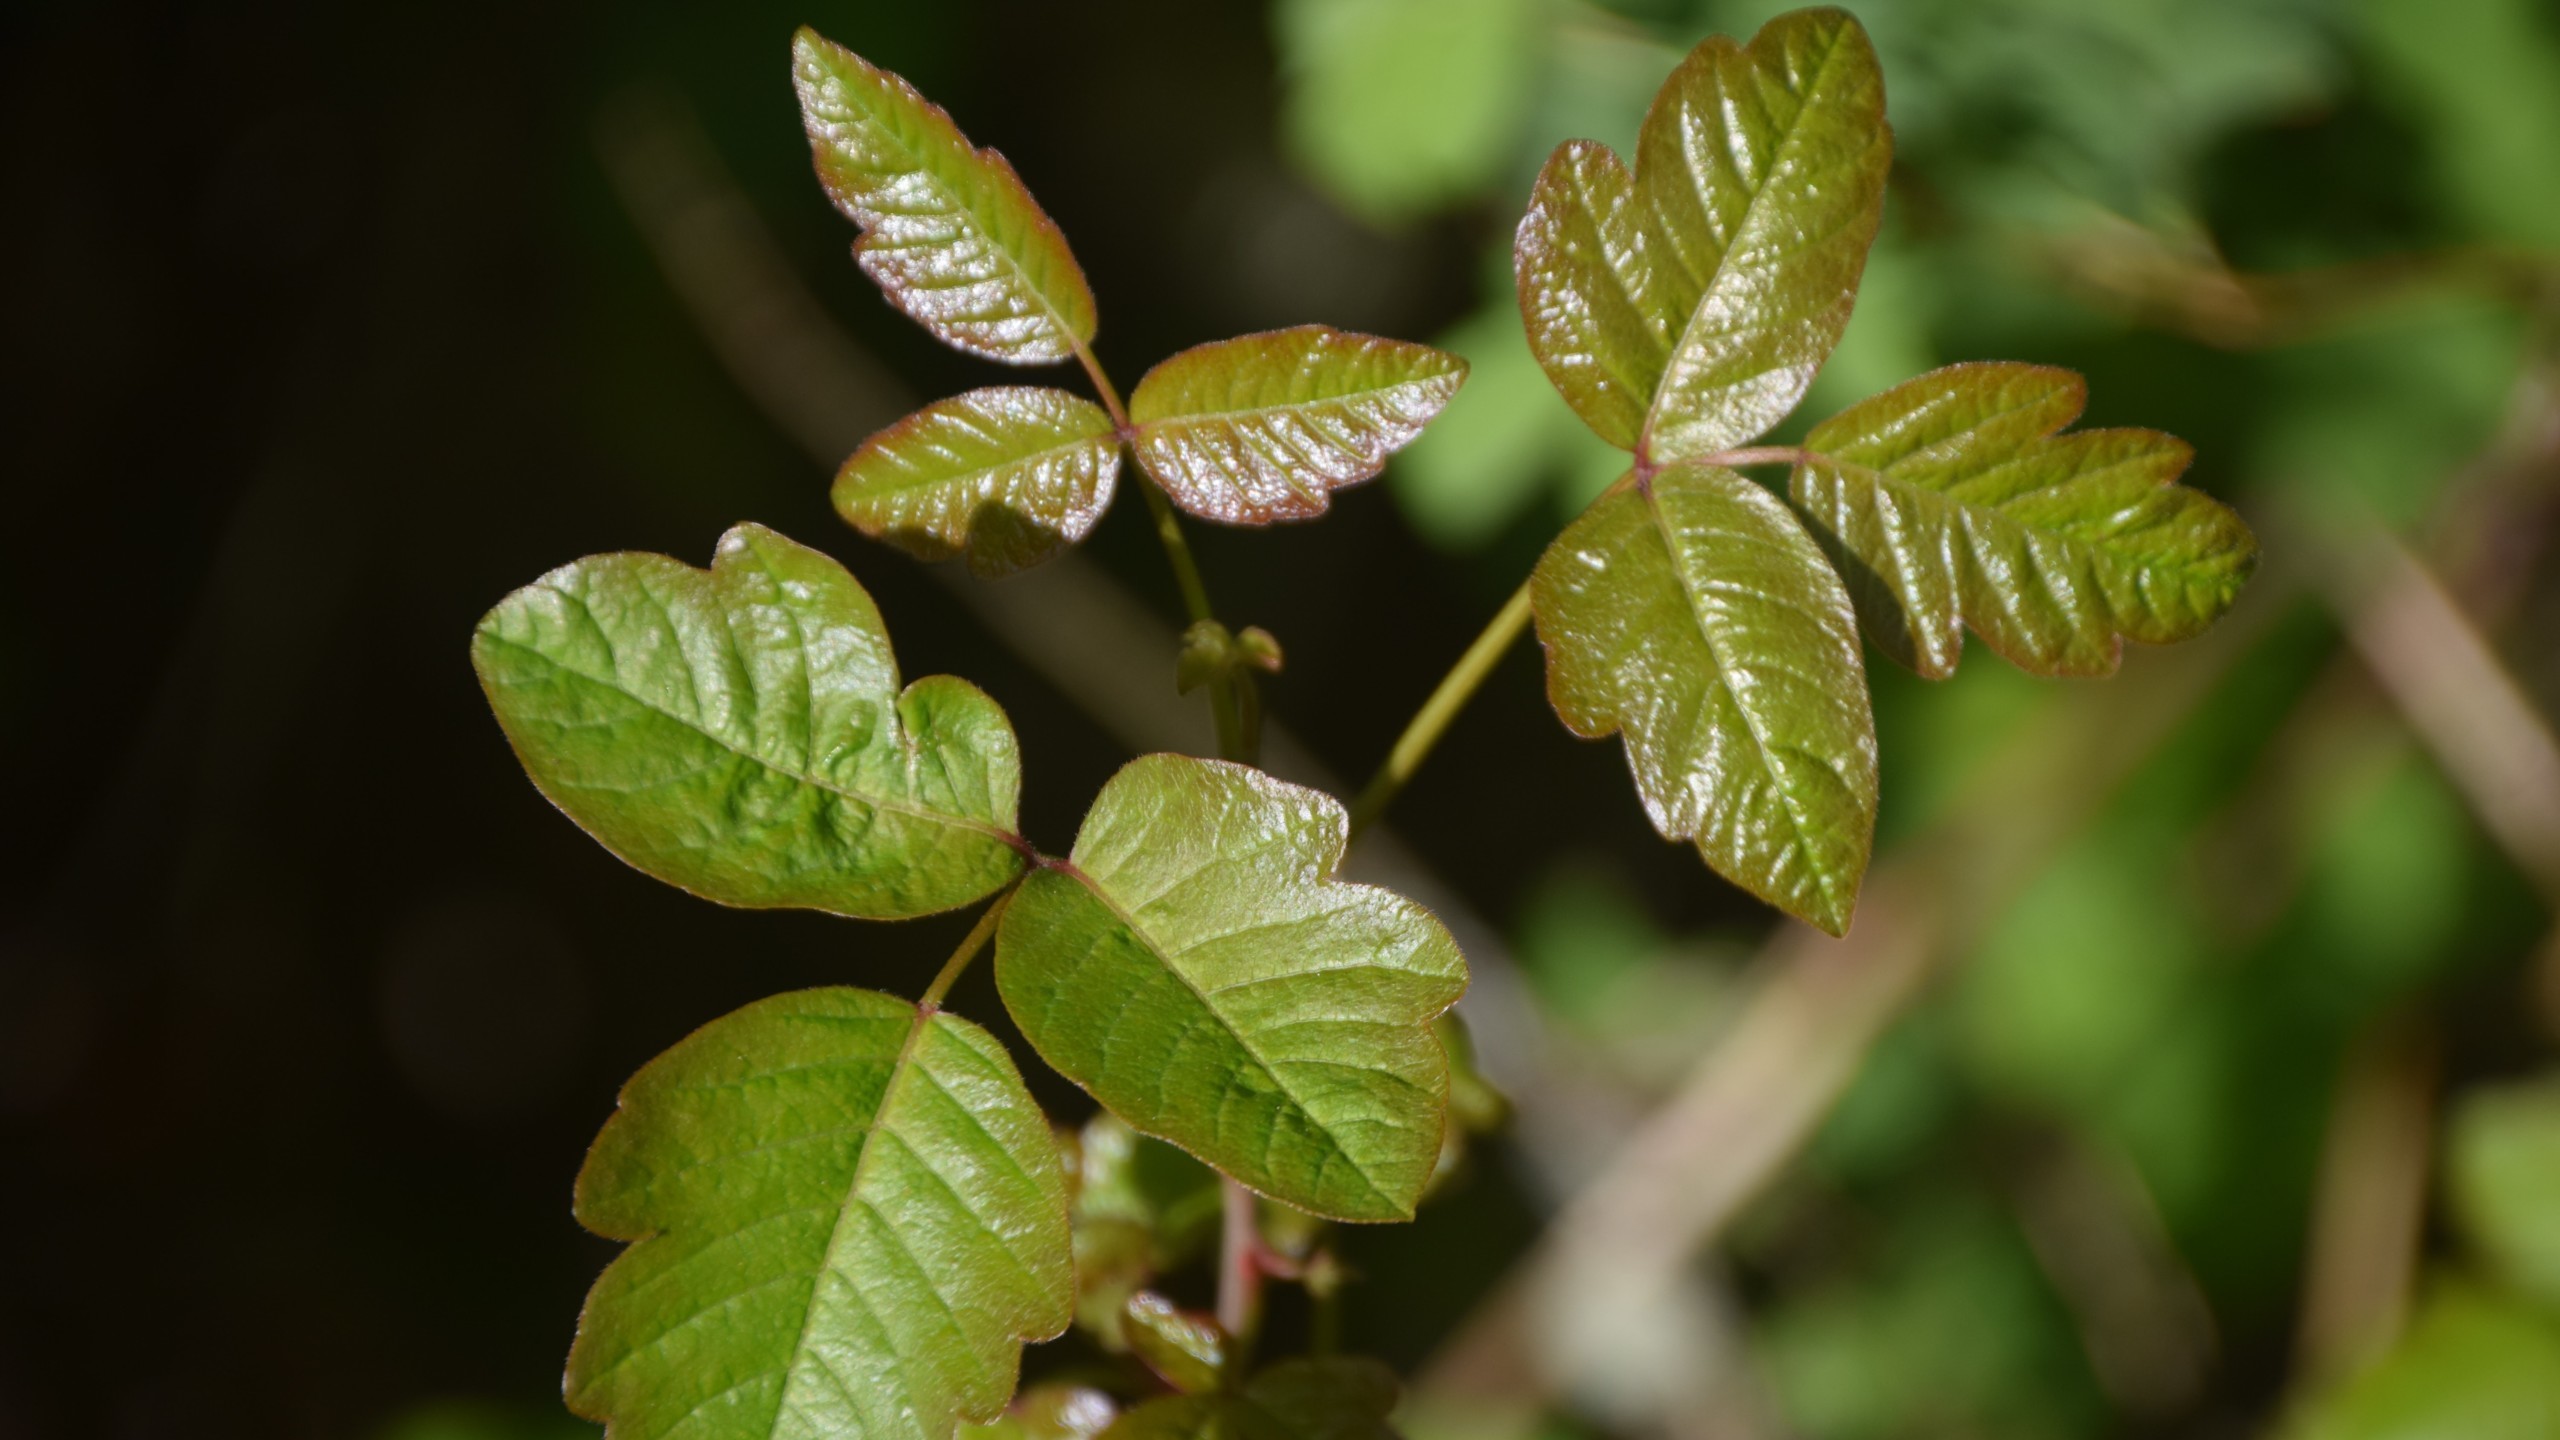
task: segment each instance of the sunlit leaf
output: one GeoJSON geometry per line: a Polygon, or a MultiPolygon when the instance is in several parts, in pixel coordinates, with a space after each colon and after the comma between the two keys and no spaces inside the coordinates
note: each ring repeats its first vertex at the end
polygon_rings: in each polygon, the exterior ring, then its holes
{"type": "Polygon", "coordinates": [[[1430,347],[1310,325],[1205,344],[1175,355],[1148,372],[1130,398],[1136,455],[1179,506],[1205,518],[1243,525],[1310,518],[1326,511],[1331,491],[1369,479],[1445,405],[1466,377],[1466,362],[1430,347]]]}
{"type": "Polygon", "coordinates": [[[633,1243],[592,1289],[569,1362],[567,1397],[578,1412],[607,1422],[615,1436],[739,1440],[826,1435],[878,1440],[948,1440],[958,1420],[994,1421],[1013,1393],[1020,1345],[1064,1330],[1072,1297],[1063,1179],[1045,1122],[1001,1045],[971,1023],[876,992],[832,987],[775,996],[711,1023],[652,1062],[631,1079],[577,1179],[577,1216],[590,1230],[633,1243]]]}
{"type": "Polygon", "coordinates": [[[1758,436],[1793,409],[1845,326],[1880,215],[1892,147],[1877,61],[1863,29],[1844,10],[1799,10],[1771,21],[1747,46],[1720,35],[1702,41],[1665,83],[1642,124],[1632,173],[1603,145],[1568,141],[1542,171],[1515,250],[1521,300],[1533,347],[1561,393],[1600,435],[1659,464],[1711,454],[1758,436]]]}
{"type": "Polygon", "coordinates": [[[2190,446],[2157,430],[2107,429],[2058,434],[2082,411],[2086,384],[2072,372],[2011,362],[1946,366],[1882,393],[1813,428],[1793,480],[1795,499],[1843,566],[1868,635],[1886,654],[1932,678],[1953,673],[1966,624],[2011,662],[2040,675],[2098,675],[2115,670],[2124,638],[2159,645],[2198,635],[2230,606],[2255,564],[2255,539],[2235,513],[2206,495],[2175,483],[2191,461],[2190,446]]]}
{"type": "Polygon", "coordinates": [[[1603,497],[1562,533],[1541,559],[1531,580],[1538,633],[1548,652],[1548,697],[1569,728],[1589,739],[1624,731],[1628,759],[1647,813],[1666,838],[1691,839],[1718,874],[1836,935],[1846,930],[1870,851],[1878,791],[1874,733],[1854,618],[1847,595],[1811,538],[1777,498],[1728,469],[1676,466],[1603,497]]]}
{"type": "Polygon", "coordinates": [[[2295,1415],[2282,1432],[2286,1440],[2543,1440],[2560,1430],[2560,1323],[2528,1306],[2466,1284],[2439,1282],[2391,1352],[2295,1415]]]}
{"type": "Polygon", "coordinates": [[[1229,1359],[1227,1338],[1210,1316],[1184,1311],[1156,1292],[1140,1291],[1126,1301],[1124,1327],[1132,1352],[1173,1388],[1187,1394],[1203,1394],[1219,1388],[1229,1359]]]}
{"type": "Polygon", "coordinates": [[[835,205],[863,230],[854,247],[857,261],[891,302],[953,348],[1003,362],[1038,363],[1069,360],[1095,334],[1095,305],[1089,287],[1059,228],[1040,208],[1002,154],[973,148],[947,115],[904,81],[804,27],[794,36],[794,79],[819,178],[835,205]]]}
{"type": "Polygon", "coordinates": [[[2537,1295],[2560,1311],[2560,1073],[2527,1083],[2481,1089],[2464,1096],[2448,1135],[2447,1173],[2454,1206],[2466,1232],[2510,1284],[2537,1295]]]}
{"type": "Polygon", "coordinates": [[[1382,889],[1331,880],[1346,840],[1346,812],[1330,797],[1224,762],[1157,754],[1130,763],[1106,785],[1086,817],[1069,861],[1032,874],[1008,906],[998,937],[997,982],[1009,1010],[1040,1055],[1136,1128],[1172,1141],[1260,1192],[1334,1219],[1408,1219],[1438,1152],[1450,1077],[1428,1023],[1464,991],[1465,967],[1447,931],[1422,907],[1382,889]]]}
{"type": "Polygon", "coordinates": [[[1086,1386],[1049,1384],[1027,1387],[999,1419],[990,1424],[963,1424],[955,1440],[1090,1440],[1104,1432],[1117,1417],[1119,1410],[1109,1395],[1086,1386]]]}
{"type": "Polygon", "coordinates": [[[1372,1360],[1344,1357],[1288,1360],[1259,1373],[1239,1389],[1224,1394],[1163,1397],[1131,1409],[1105,1433],[1106,1440],[1396,1440],[1388,1421],[1399,1391],[1392,1373],[1372,1360]]]}
{"type": "Polygon", "coordinates": [[[709,899],[742,907],[804,907],[864,918],[899,918],[951,908],[990,893],[1021,871],[1016,825],[1019,753],[1005,713],[979,689],[949,676],[927,677],[902,690],[886,630],[870,597],[833,559],[750,523],[724,534],[707,573],[658,554],[622,553],[582,558],[514,593],[481,620],[472,659],[499,721],[537,787],[585,830],[634,867],[709,899]]]}
{"type": "Polygon", "coordinates": [[[856,529],[931,561],[966,553],[972,572],[991,577],[1027,568],[1086,535],[1110,502],[1119,467],[1120,447],[1113,421],[1100,407],[1061,390],[1010,386],[979,389],[933,404],[870,437],[843,465],[832,488],[835,507],[856,529]]]}

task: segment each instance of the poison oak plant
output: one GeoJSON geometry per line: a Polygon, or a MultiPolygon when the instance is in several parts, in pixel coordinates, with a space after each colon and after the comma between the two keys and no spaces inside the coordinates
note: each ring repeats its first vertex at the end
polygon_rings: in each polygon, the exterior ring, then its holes
{"type": "Polygon", "coordinates": [[[934,404],[866,441],[836,477],[835,505],[864,534],[992,576],[1034,564],[1090,532],[1130,457],[1192,618],[1174,676],[1211,693],[1223,757],[1133,760],[1095,797],[1069,856],[1045,856],[1018,832],[1019,750],[1002,707],[962,679],[901,680],[882,615],[837,561],[751,523],[721,538],[708,571],[652,554],[590,556],[509,596],[479,626],[473,659],[499,721],[540,791],[630,865],[715,902],[889,920],[990,903],[917,1001],[841,986],[781,995],[712,1022],[635,1075],[578,1177],[577,1218],[630,1246],[595,1285],[568,1362],[568,1402],[621,1439],[813,1436],[947,1440],[964,1422],[1022,1436],[1384,1435],[1395,1385],[1375,1364],[1324,1354],[1255,1368],[1261,1282],[1290,1277],[1318,1298],[1318,1348],[1337,1281],[1323,1222],[1407,1220],[1465,1131],[1498,1114],[1443,1015],[1466,988],[1465,965],[1444,927],[1411,900],[1333,878],[1349,839],[1391,800],[1498,657],[1534,615],[1557,713],[1579,735],[1620,734],[1652,821],[1733,882],[1833,934],[1849,926],[1870,845],[1879,783],[1859,638],[1928,676],[1953,670],[1965,628],[2036,674],[2105,674],[2127,638],[2156,644],[2195,634],[2232,602],[2255,548],[2232,512],[2177,483],[2187,448],[2150,430],[2066,431],[2083,404],[2077,376],[2023,364],[1959,365],[1922,376],[1813,427],[1801,447],[1752,444],[1792,410],[1847,322],[1891,163],[1881,75],[1856,21],[1822,9],[1776,19],[1748,45],[1711,38],[1668,78],[1631,164],[1587,142],[1561,146],[1539,177],[1516,246],[1521,307],[1536,354],[1574,412],[1632,458],[1625,477],[1571,524],[1418,715],[1355,808],[1254,770],[1257,673],[1279,669],[1277,643],[1217,621],[1176,512],[1238,526],[1311,519],[1418,433],[1463,381],[1465,362],[1428,347],[1312,326],[1209,344],[1164,360],[1123,401],[1092,355],[1097,305],[1062,235],[1000,155],[976,149],[908,84],[804,29],[793,69],[820,182],[860,231],[853,253],[890,301],[955,348],[1002,363],[1081,365],[1096,399],[1042,386],[989,386],[934,404]],[[991,943],[1000,997],[1031,1049],[1103,1107],[1079,1133],[1055,1137],[1001,1044],[941,1005],[956,977],[991,943]],[[1105,1390],[1016,1384],[1021,1348],[1076,1327],[1156,1378],[1105,1390]],[[1218,1246],[1218,1314],[1186,1314],[1149,1287],[1218,1246]],[[1785,498],[1742,471],[1785,466],[1785,498]]]}

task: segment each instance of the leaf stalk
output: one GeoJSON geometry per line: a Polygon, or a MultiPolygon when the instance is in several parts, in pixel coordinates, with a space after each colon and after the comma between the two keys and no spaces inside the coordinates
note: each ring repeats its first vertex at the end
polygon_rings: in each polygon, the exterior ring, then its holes
{"type": "Polygon", "coordinates": [[[1530,620],[1532,588],[1524,581],[1455,663],[1405,728],[1377,773],[1359,795],[1350,812],[1348,834],[1354,840],[1392,803],[1530,620]]]}
{"type": "Polygon", "coordinates": [[[1019,885],[1018,881],[1008,887],[988,906],[938,972],[918,1002],[919,1012],[929,1014],[939,1010],[941,1003],[961,975],[990,941],[1006,907],[1019,885]]]}

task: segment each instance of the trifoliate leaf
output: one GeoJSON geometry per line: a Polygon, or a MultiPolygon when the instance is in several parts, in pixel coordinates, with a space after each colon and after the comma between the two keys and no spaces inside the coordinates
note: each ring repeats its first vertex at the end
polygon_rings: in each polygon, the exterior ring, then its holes
{"type": "Polygon", "coordinates": [[[1110,1395],[1085,1386],[1050,1384],[1025,1388],[1001,1418],[988,1425],[963,1424],[955,1440],[1091,1440],[1105,1431],[1119,1413],[1110,1395]]]}
{"type": "Polygon", "coordinates": [[[1100,407],[1066,392],[1038,387],[981,388],[933,404],[867,439],[843,465],[832,488],[835,507],[856,529],[931,561],[966,553],[971,571],[990,578],[1030,567],[1086,535],[1111,501],[1121,455],[1114,423],[1100,407]]]}
{"type": "Polygon", "coordinates": [[[1176,1390],[1188,1394],[1203,1394],[1219,1388],[1228,1362],[1228,1338],[1211,1316],[1185,1311],[1154,1291],[1139,1291],[1126,1301],[1123,1327],[1132,1353],[1176,1390]]]}
{"type": "Polygon", "coordinates": [[[2447,1174],[2454,1208],[2466,1233],[2507,1282],[2560,1310],[2560,1073],[2522,1084],[2482,1088],[2466,1096],[2456,1112],[2448,1136],[2447,1174]]]}
{"type": "Polygon", "coordinates": [[[1864,628],[1880,650],[1932,679],[1953,673],[1967,624],[2012,664],[2041,675],[2103,675],[2117,668],[2124,638],[2159,645],[2198,635],[2229,608],[2255,564],[2256,541],[2238,515],[2202,493],[2175,483],[2193,455],[2186,443],[2154,430],[2108,429],[2057,434],[2082,412],[2086,383],[2069,371],[2010,362],[1943,367],[1875,396],[1814,427],[1791,484],[1796,500],[1849,576],[1864,628]]]}
{"type": "Polygon", "coordinates": [[[1641,125],[1632,174],[1604,146],[1570,141],[1550,158],[1519,231],[1515,253],[1522,306],[1534,351],[1565,398],[1601,436],[1661,464],[1715,453],[1761,434],[1792,410],[1844,329],[1881,211],[1892,146],[1879,68],[1864,30],[1845,11],[1817,8],[1775,18],[1746,47],[1723,35],[1702,41],[1666,81],[1641,125]]]}
{"type": "Polygon", "coordinates": [[[1025,1036],[1047,1061],[1136,1128],[1177,1144],[1259,1192],[1334,1219],[1409,1219],[1439,1148],[1449,1081],[1446,1060],[1428,1025],[1464,991],[1465,966],[1446,930],[1421,906],[1379,888],[1331,880],[1346,841],[1347,815],[1331,797],[1228,763],[1157,754],[1130,763],[1105,786],[1086,817],[1068,863],[1052,862],[1028,878],[1009,904],[998,935],[997,985],[1025,1036]]]}
{"type": "Polygon", "coordinates": [[[1375,477],[1389,456],[1414,438],[1464,382],[1466,362],[1432,347],[1310,325],[1201,345],[1166,359],[1143,377],[1129,401],[1138,460],[1179,506],[1204,518],[1236,524],[1264,524],[1321,515],[1332,491],[1375,477]]]}
{"type": "Polygon", "coordinates": [[[1093,295],[1061,232],[1000,153],[973,148],[948,116],[907,82],[803,27],[794,38],[794,79],[819,178],[836,207],[863,229],[853,248],[858,263],[894,304],[951,347],[994,360],[1018,363],[1064,362],[1093,337],[1096,325],[1093,295]]]}
{"type": "Polygon", "coordinates": [[[1130,1410],[1104,1434],[1105,1440],[1397,1440],[1388,1422],[1399,1389],[1392,1374],[1374,1361],[1345,1357],[1288,1360],[1259,1373],[1238,1390],[1220,1394],[1163,1397],[1130,1410]]]}
{"type": "Polygon", "coordinates": [[[1004,711],[975,687],[949,676],[928,677],[902,690],[888,636],[872,600],[836,561],[759,526],[742,524],[723,535],[708,573],[656,554],[622,553],[583,558],[512,594],[481,621],[472,659],[497,717],[533,781],[554,804],[619,857],[655,877],[726,905],[806,908],[865,918],[898,918],[947,909],[989,894],[1020,872],[1018,748],[1004,711]]]}
{"type": "Polygon", "coordinates": [[[628,1440],[769,1440],[820,1435],[858,1440],[948,1440],[959,1420],[993,1421],[1013,1394],[1021,1344],[1063,1331],[1072,1299],[1063,1177],[1045,1123],[1003,1047],[971,1023],[872,991],[830,987],[773,997],[711,1023],[647,1065],[629,1082],[577,1180],[577,1218],[592,1231],[634,1243],[601,1277],[589,1296],[568,1368],[570,1406],[628,1440]]]}
{"type": "Polygon", "coordinates": [[[1847,595],[1818,548],[1781,501],[1731,470],[1689,464],[1601,497],[1553,542],[1533,573],[1533,608],[1548,658],[1548,697],[1568,727],[1588,739],[1624,730],[1628,759],[1648,815],[1666,838],[1693,839],[1709,865],[1742,888],[1836,935],[1845,932],[1870,852],[1877,801],[1876,748],[1855,623],[1847,595]]]}

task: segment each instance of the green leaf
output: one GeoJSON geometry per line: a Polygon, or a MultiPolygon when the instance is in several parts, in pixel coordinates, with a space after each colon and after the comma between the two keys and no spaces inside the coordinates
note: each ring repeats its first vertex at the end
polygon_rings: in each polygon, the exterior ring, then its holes
{"type": "Polygon", "coordinates": [[[1194,515],[1235,525],[1312,518],[1327,510],[1330,492],[1371,478],[1444,406],[1466,377],[1467,362],[1432,347],[1310,325],[1205,344],[1172,356],[1144,375],[1130,399],[1136,456],[1172,499],[1194,515]]]}
{"type": "Polygon", "coordinates": [[[1068,1145],[1072,1179],[1071,1224],[1078,1288],[1078,1324],[1109,1352],[1127,1350],[1124,1308],[1131,1294],[1201,1252],[1217,1233],[1222,1201],[1216,1174],[1176,1147],[1136,1133],[1108,1111],[1098,1111],[1068,1145]]]}
{"type": "Polygon", "coordinates": [[[1952,673],[1962,652],[1961,628],[1969,624],[1995,651],[2022,668],[2041,675],[2104,675],[2119,663],[2123,637],[2158,645],[2198,635],[2229,607],[2256,563],[2255,539],[2235,512],[2176,482],[2193,455],[2186,443],[2151,429],[2106,429],[2060,434],[2083,410],[2086,383],[2069,371],[2012,362],[1947,366],[1886,391],[1813,428],[1792,483],[1795,499],[1847,575],[1867,634],[1887,655],[1933,679],[1952,673]]]}
{"type": "Polygon", "coordinates": [[[1521,301],[1533,348],[1561,393],[1599,434],[1658,465],[1719,452],[1761,434],[1792,410],[1845,327],[1881,210],[1892,148],[1879,69],[1866,33],[1846,11],[1815,8],[1775,18],[1746,47],[1723,35],[1703,40],[1664,83],[1640,129],[1633,173],[1602,145],[1568,141],[1542,171],[1515,247],[1521,301]]]}
{"type": "Polygon", "coordinates": [[[1212,1317],[1183,1310],[1153,1291],[1139,1291],[1126,1300],[1124,1328],[1132,1352],[1169,1385],[1186,1394],[1203,1394],[1219,1388],[1228,1362],[1227,1338],[1212,1317]]]}
{"type": "Polygon", "coordinates": [[[1022,870],[1021,843],[1014,834],[1019,778],[1017,743],[1002,709],[971,684],[932,676],[902,690],[887,634],[872,600],[836,561],[759,526],[742,524],[723,535],[708,573],[656,554],[624,553],[582,558],[515,592],[482,619],[472,659],[499,721],[533,781],[563,812],[630,865],[708,899],[741,907],[807,907],[862,918],[899,918],[947,909],[990,894],[1022,870]]]}
{"type": "Polygon", "coordinates": [[[1044,1120],[1000,1044],[968,1021],[874,992],[834,987],[776,996],[711,1023],[646,1066],[629,1082],[577,1180],[577,1218],[600,1235],[634,1242],[591,1290],[569,1362],[569,1404],[626,1440],[758,1440],[810,1436],[947,1440],[959,1420],[993,1421],[1013,1393],[1021,1343],[1055,1336],[1067,1326],[1072,1295],[1063,1177],[1044,1120]]]}
{"type": "Polygon", "coordinates": [[[944,111],[924,99],[911,84],[803,27],[794,37],[794,79],[819,179],[836,207],[863,229],[854,247],[857,262],[894,304],[947,344],[968,353],[1017,364],[1065,361],[1090,341],[1096,329],[1095,304],[1087,282],[1058,227],[1040,208],[1002,154],[973,148],[944,111]]]}
{"type": "Polygon", "coordinates": [[[2294,1416],[2283,1432],[2288,1440],[2541,1440],[2560,1432],[2560,1325],[2529,1307],[2471,1285],[2439,1282],[2394,1349],[2335,1391],[2294,1416]]]}
{"type": "Polygon", "coordinates": [[[1255,1190],[1333,1219],[1409,1219],[1438,1152],[1450,1075],[1429,1023],[1464,991],[1465,965],[1445,929],[1421,906],[1379,888],[1331,881],[1346,840],[1346,813],[1333,798],[1224,762],[1157,754],[1130,763],[1105,786],[1087,815],[1068,863],[1050,862],[1027,879],[1009,904],[998,935],[997,982],[1010,1012],[1041,1056],[1136,1128],[1174,1142],[1255,1190]]]}
{"type": "Polygon", "coordinates": [[[1731,470],[1686,464],[1600,498],[1549,547],[1532,576],[1533,609],[1548,658],[1548,697],[1569,729],[1589,739],[1624,730],[1628,759],[1649,817],[1666,838],[1691,839],[1716,872],[1771,903],[1834,934],[1845,933],[1870,852],[1877,799],[1875,739],[1855,623],[1847,595],[1818,548],[1780,501],[1731,470]]]}
{"type": "Polygon", "coordinates": [[[2465,1231],[2506,1280],[2560,1310],[2560,1072],[2526,1083],[2482,1088],[2464,1096],[2450,1127],[2447,1167],[2451,1199],[2465,1231]]]}
{"type": "Polygon", "coordinates": [[[1118,1415],[1117,1407],[1109,1395],[1089,1387],[1061,1384],[1027,1387],[999,1419],[988,1425],[963,1424],[958,1431],[956,1440],[1089,1440],[1105,1431],[1118,1415]]]}
{"type": "Polygon", "coordinates": [[[1272,10],[1283,72],[1289,82],[1282,127],[1292,152],[1336,198],[1372,222],[1391,223],[1436,209],[1501,176],[1521,124],[1521,97],[1534,86],[1550,9],[1542,0],[1287,0],[1272,10]]]}
{"type": "Polygon", "coordinates": [[[1102,408],[1066,392],[1039,387],[981,388],[935,403],[870,437],[843,465],[832,488],[835,507],[857,529],[932,562],[965,552],[972,572],[989,577],[1022,571],[1086,536],[1111,501],[1121,457],[1116,427],[1102,408]]]}
{"type": "Polygon", "coordinates": [[[1388,1419],[1396,1403],[1398,1387],[1392,1374],[1374,1361],[1345,1357],[1287,1360],[1260,1373],[1238,1390],[1225,1394],[1163,1397],[1130,1410],[1104,1434],[1106,1440],[1396,1440],[1388,1419]]]}

